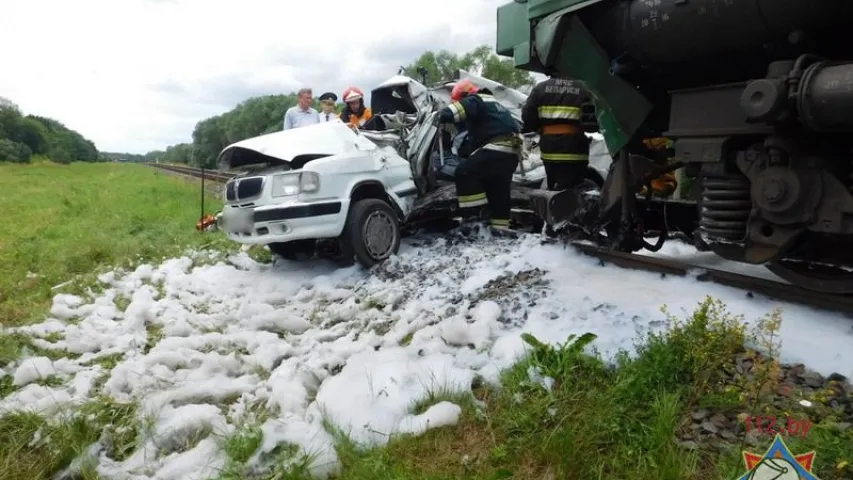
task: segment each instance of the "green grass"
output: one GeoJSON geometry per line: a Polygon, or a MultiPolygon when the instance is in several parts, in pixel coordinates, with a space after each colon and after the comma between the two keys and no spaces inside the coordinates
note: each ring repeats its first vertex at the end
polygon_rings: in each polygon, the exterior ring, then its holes
{"type": "MultiPolygon", "coordinates": [[[[48,162],[39,162],[32,165],[0,165],[0,211],[4,212],[4,224],[0,233],[0,325],[19,325],[42,319],[49,308],[52,295],[62,292],[73,293],[92,278],[91,272],[103,267],[156,259],[177,254],[187,247],[208,245],[212,242],[224,243],[222,237],[201,234],[194,228],[200,212],[200,195],[198,183],[171,176],[142,165],[107,163],[79,163],[60,165],[48,162]],[[82,276],[83,281],[54,290],[52,287],[82,276]]],[[[206,211],[213,212],[222,207],[219,199],[207,198],[206,211]]],[[[14,348],[0,345],[0,355],[7,356],[5,350],[14,348]]]]}
{"type": "MultiPolygon", "coordinates": [[[[0,237],[0,328],[42,321],[48,316],[53,296],[59,293],[83,294],[95,285],[96,273],[119,266],[131,268],[143,262],[153,262],[178,255],[190,248],[233,250],[238,246],[220,235],[199,233],[195,228],[200,212],[200,183],[140,165],[109,163],[77,163],[61,165],[40,159],[28,165],[0,164],[0,209],[6,213],[0,237]]],[[[50,478],[82,453],[98,438],[106,440],[113,457],[119,460],[134,450],[140,426],[135,404],[120,404],[108,398],[98,398],[51,421],[30,413],[13,413],[0,416],[0,478],[14,480],[50,478]]],[[[45,356],[54,359],[77,356],[68,352],[38,348],[25,334],[0,332],[0,368],[24,355],[45,356]]],[[[10,375],[0,377],[0,398],[16,391],[10,375]]],[[[222,207],[221,199],[207,195],[205,213],[213,213],[222,207]]],[[[117,364],[119,355],[112,355],[96,361],[108,371],[117,364]]],[[[157,327],[149,328],[149,348],[163,336],[157,327]]],[[[87,479],[98,478],[90,466],[84,465],[81,475],[87,479]]],[[[46,386],[55,385],[60,379],[49,377],[36,382],[46,386]]],[[[126,308],[129,299],[117,299],[118,308],[126,308]]]]}
{"type": "MultiPolygon", "coordinates": [[[[58,293],[82,293],[93,284],[97,272],[116,266],[131,267],[145,261],[154,261],[179,254],[192,247],[233,248],[232,244],[219,235],[201,234],[194,228],[200,212],[199,184],[140,165],[107,163],[77,163],[62,165],[42,160],[29,165],[0,164],[0,210],[6,212],[0,237],[0,326],[15,326],[43,320],[48,314],[52,297],[58,293]]],[[[81,415],[69,415],[52,423],[36,415],[20,413],[2,416],[0,423],[0,479],[28,479],[47,478],[67,465],[105,432],[118,458],[132,451],[136,430],[135,406],[118,404],[108,399],[96,399],[80,408],[81,415]]],[[[0,334],[0,368],[25,353],[53,358],[74,357],[66,352],[40,349],[32,345],[28,337],[20,334],[0,334]]],[[[0,379],[0,395],[6,396],[15,390],[9,375],[0,379]]],[[[219,199],[207,196],[206,211],[213,212],[222,207],[219,199]]],[[[38,383],[51,386],[57,379],[47,378],[38,383]]],[[[92,472],[84,469],[83,478],[98,478],[92,472]]],[[[114,359],[105,359],[105,369],[114,366],[114,359]]],[[[158,335],[151,331],[152,341],[158,335]]]]}
{"type": "MultiPolygon", "coordinates": [[[[708,299],[685,322],[674,321],[668,333],[642,338],[635,358],[620,355],[616,366],[609,366],[583,348],[595,339],[590,333],[557,348],[542,345],[534,337],[524,337],[533,348],[530,356],[503,374],[502,389],[477,388],[470,397],[455,400],[464,408],[459,426],[433,430],[420,437],[405,436],[394,439],[383,449],[363,450],[341,436],[338,448],[344,467],[341,479],[353,480],[526,479],[671,479],[734,480],[745,473],[741,452],[743,448],[762,455],[773,439],[766,436],[759,447],[751,448],[738,441],[725,444],[720,449],[704,446],[695,451],[676,444],[675,433],[683,428],[701,402],[718,412],[762,412],[767,408],[781,416],[761,392],[773,384],[776,362],[767,360],[753,381],[738,384],[735,404],[714,401],[707,398],[724,398],[732,385],[721,385],[721,372],[729,368],[747,338],[778,329],[778,316],[768,317],[757,333],[746,332],[739,319],[728,315],[720,305],[708,299]],[[551,392],[531,380],[527,371],[532,367],[556,380],[551,392]]],[[[853,478],[853,430],[835,431],[834,418],[819,406],[814,429],[807,438],[787,441],[794,454],[816,450],[815,472],[821,480],[853,478]]],[[[438,394],[431,401],[442,400],[438,394]]]]}
{"type": "MultiPolygon", "coordinates": [[[[777,349],[778,314],[769,315],[755,331],[747,331],[740,319],[728,315],[720,304],[708,300],[681,322],[673,317],[667,333],[638,338],[638,356],[619,355],[616,366],[607,365],[588,347],[596,345],[593,335],[585,335],[553,348],[530,336],[524,336],[532,354],[502,374],[502,388],[490,388],[478,381],[471,392],[436,391],[410,407],[415,414],[444,399],[463,407],[459,425],[431,430],[422,436],[398,436],[382,449],[363,449],[329,425],[338,438],[337,450],[344,467],[339,479],[358,480],[521,479],[673,479],[732,480],[744,474],[742,449],[761,454],[771,442],[766,436],[757,447],[746,447],[741,437],[718,448],[707,443],[692,451],[675,443],[676,434],[689,426],[691,412],[701,407],[732,416],[739,413],[789,415],[797,405],[780,405],[771,395],[778,380],[778,365],[771,357],[777,349]],[[750,380],[730,381],[734,356],[747,353],[755,357],[757,374],[750,380]],[[530,379],[531,368],[555,380],[550,391],[530,379]],[[742,348],[748,339],[772,354],[763,360],[742,348]]],[[[198,215],[198,185],[133,164],[74,164],[66,166],[40,163],[28,166],[0,165],[0,207],[11,213],[0,235],[0,319],[3,325],[16,325],[44,318],[55,292],[78,292],[92,282],[92,270],[176,255],[188,247],[234,247],[218,235],[199,234],[194,228],[198,215]],[[52,287],[79,275],[78,282],[52,291],[52,287]]],[[[0,479],[48,479],[78,458],[95,440],[104,439],[110,457],[120,460],[132,453],[147,429],[135,404],[98,397],[53,421],[19,412],[0,417],[0,479]]],[[[795,454],[816,450],[815,474],[823,480],[853,478],[853,429],[839,430],[828,397],[822,391],[810,398],[817,406],[809,411],[814,423],[807,438],[788,441],[795,454]]],[[[271,413],[262,410],[254,421],[238,426],[236,433],[220,441],[227,460],[221,480],[248,478],[259,480],[306,478],[308,459],[301,458],[292,445],[282,445],[265,455],[271,468],[265,472],[249,472],[245,465],[264,440],[259,426],[271,413]]],[[[0,367],[26,353],[59,358],[68,353],[35,348],[23,334],[0,335],[0,367]]],[[[98,479],[91,463],[83,463],[78,479],[98,479]]],[[[15,390],[9,376],[0,378],[0,397],[15,390]]],[[[96,360],[107,371],[116,365],[118,354],[96,360]]],[[[162,331],[153,326],[148,332],[149,348],[162,337],[162,331]]],[[[216,200],[210,200],[208,212],[220,207],[216,200]]],[[[401,339],[401,345],[408,345],[414,332],[401,339]]],[[[51,386],[57,378],[47,377],[40,382],[51,386]]],[[[265,252],[254,252],[265,261],[265,252]]],[[[368,308],[380,308],[367,300],[368,308]]]]}
{"type": "MultiPolygon", "coordinates": [[[[120,460],[130,455],[136,447],[142,425],[138,419],[136,405],[131,403],[124,404],[105,398],[97,398],[83,405],[74,413],[69,412],[55,421],[47,421],[43,417],[29,413],[12,413],[0,418],[0,470],[0,478],[7,480],[32,480],[49,478],[66,467],[75,459],[81,456],[91,444],[100,439],[104,439],[110,457],[120,460]]],[[[83,464],[81,477],[86,480],[98,479],[92,464],[83,464]]]]}

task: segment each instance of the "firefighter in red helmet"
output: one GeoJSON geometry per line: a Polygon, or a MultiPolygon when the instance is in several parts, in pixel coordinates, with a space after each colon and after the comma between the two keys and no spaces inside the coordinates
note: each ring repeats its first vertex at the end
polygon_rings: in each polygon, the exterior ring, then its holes
{"type": "Polygon", "coordinates": [[[340,116],[340,119],[354,128],[360,128],[364,126],[366,122],[373,117],[371,109],[365,106],[363,92],[356,87],[349,87],[343,93],[342,98],[344,102],[344,108],[340,116]]]}
{"type": "Polygon", "coordinates": [[[485,206],[489,206],[491,227],[504,230],[509,227],[511,204],[511,187],[512,177],[518,165],[520,149],[519,126],[508,110],[496,100],[488,89],[479,88],[466,78],[457,82],[451,93],[452,103],[441,110],[438,119],[439,123],[465,123],[472,154],[456,168],[455,175],[457,195],[460,212],[463,216],[471,216],[485,206]]]}

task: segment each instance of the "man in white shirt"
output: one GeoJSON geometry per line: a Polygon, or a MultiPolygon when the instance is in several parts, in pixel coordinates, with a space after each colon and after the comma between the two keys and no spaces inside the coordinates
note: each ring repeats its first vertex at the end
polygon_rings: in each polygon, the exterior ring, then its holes
{"type": "Polygon", "coordinates": [[[298,105],[290,108],[286,112],[284,116],[284,123],[283,128],[284,130],[302,127],[320,122],[319,114],[315,109],[311,107],[313,100],[313,94],[311,88],[303,88],[298,91],[298,105]]]}
{"type": "Polygon", "coordinates": [[[320,103],[321,102],[323,111],[319,113],[320,119],[320,123],[333,122],[339,120],[339,116],[336,111],[335,104],[337,100],[337,95],[331,92],[323,93],[319,98],[320,103]]]}

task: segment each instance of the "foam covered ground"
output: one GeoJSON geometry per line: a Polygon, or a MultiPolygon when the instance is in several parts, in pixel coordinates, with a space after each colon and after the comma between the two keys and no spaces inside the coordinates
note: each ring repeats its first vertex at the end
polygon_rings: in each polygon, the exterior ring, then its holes
{"type": "Polygon", "coordinates": [[[91,300],[57,294],[48,321],[19,329],[37,338],[36,346],[79,354],[77,358],[28,357],[4,369],[19,389],[0,401],[0,411],[25,410],[53,416],[98,395],[138,402],[149,427],[134,454],[120,462],[108,458],[95,443],[89,453],[98,457],[98,471],[104,479],[178,479],[215,477],[226,462],[221,440],[239,429],[249,413],[261,409],[271,414],[262,426],[263,444],[248,463],[263,466],[265,455],[286,442],[315,455],[314,473],[321,478],[338,468],[332,437],[323,427],[324,418],[361,443],[380,446],[394,432],[416,432],[456,422],[461,408],[443,401],[415,416],[412,406],[432,392],[469,389],[476,376],[490,383],[523,352],[522,331],[554,344],[574,333],[595,332],[597,348],[606,355],[631,347],[638,330],[663,325],[662,303],[673,313],[690,312],[707,294],[723,300],[730,311],[755,321],[777,305],[783,307],[782,361],[805,363],[819,372],[853,376],[852,322],[842,316],[746,295],[742,291],[682,278],[660,278],[659,274],[599,266],[598,261],[559,246],[542,246],[536,236],[500,240],[483,233],[478,239],[426,237],[406,240],[398,255],[368,274],[357,267],[336,270],[326,262],[259,264],[243,253],[212,265],[195,266],[190,256],[100,277],[105,289],[91,300]],[[200,431],[207,436],[188,451],[179,451],[171,446],[200,431]],[[61,380],[44,386],[35,382],[48,375],[61,380]],[[118,363],[96,360],[119,355],[118,363]]]}

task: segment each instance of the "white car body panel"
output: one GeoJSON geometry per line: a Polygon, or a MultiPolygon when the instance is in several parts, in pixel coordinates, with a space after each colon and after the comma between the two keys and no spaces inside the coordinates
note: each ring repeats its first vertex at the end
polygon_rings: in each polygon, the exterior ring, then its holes
{"type": "Polygon", "coordinates": [[[342,234],[350,204],[350,196],[355,188],[366,182],[381,185],[395,205],[398,212],[404,217],[413,209],[415,198],[409,163],[389,147],[380,147],[342,123],[326,123],[273,133],[237,142],[225,148],[220,154],[220,161],[226,164],[241,152],[249,151],[280,161],[280,165],[267,167],[241,176],[236,180],[260,176],[265,178],[262,194],[248,203],[241,200],[227,201],[221,216],[223,228],[230,239],[245,244],[263,244],[308,239],[335,238],[342,234]],[[319,189],[315,192],[276,197],[272,196],[273,175],[298,175],[312,173],[319,175],[319,189]],[[288,164],[301,155],[329,155],[309,162],[301,169],[290,170],[288,164]],[[313,207],[315,214],[298,218],[280,218],[285,211],[291,216],[298,212],[310,211],[313,207]],[[333,211],[328,210],[329,205],[340,205],[333,211]]]}
{"type": "MultiPolygon", "coordinates": [[[[441,108],[449,104],[454,81],[430,88],[407,76],[396,75],[377,86],[372,93],[381,92],[392,105],[409,105],[405,111],[378,113],[388,129],[383,131],[354,130],[340,122],[325,123],[272,133],[240,141],[225,147],[219,155],[219,162],[231,170],[248,164],[267,166],[236,177],[229,184],[239,191],[237,184],[252,178],[263,178],[248,181],[262,184],[259,194],[227,200],[221,216],[221,225],[231,240],[246,244],[265,244],[306,239],[336,238],[343,232],[354,189],[369,183],[382,188],[403,222],[413,210],[418,192],[424,193],[427,182],[423,172],[428,169],[435,135],[437,131],[431,120],[441,108]],[[275,177],[283,175],[317,174],[320,187],[315,191],[273,197],[275,177]]],[[[536,135],[526,135],[522,159],[514,178],[515,183],[532,184],[544,180],[545,174],[539,154],[536,135]]],[[[459,76],[491,90],[497,99],[521,122],[521,109],[528,96],[524,93],[461,70],[459,76]]],[[[605,176],[610,160],[606,150],[590,163],[605,176]]]]}

